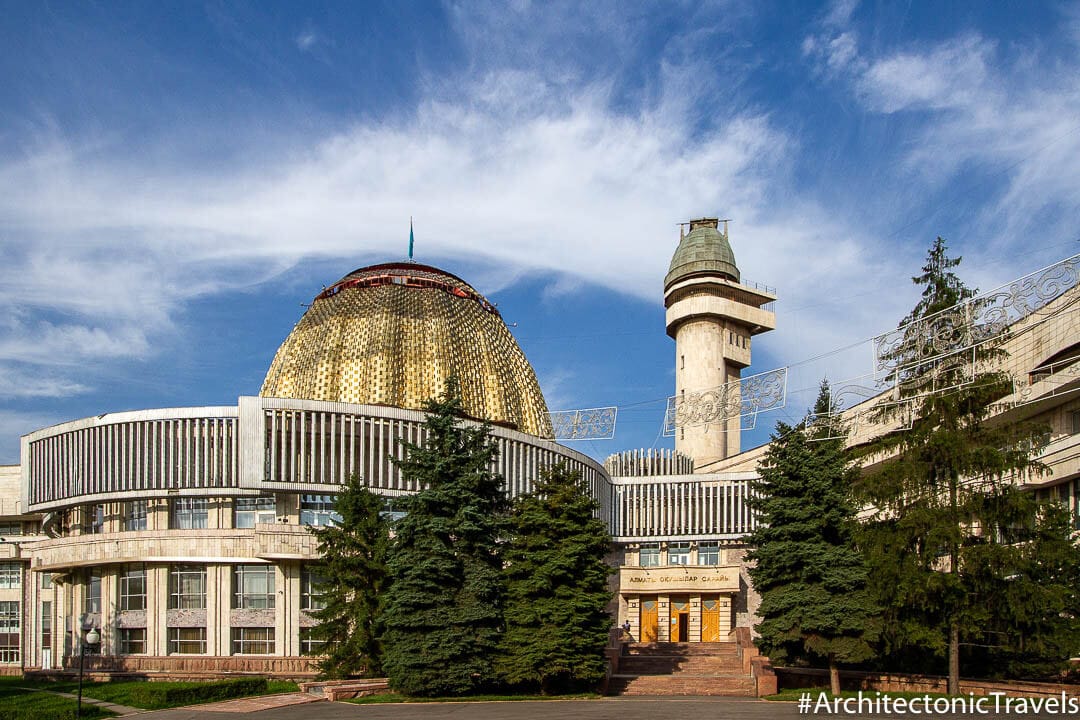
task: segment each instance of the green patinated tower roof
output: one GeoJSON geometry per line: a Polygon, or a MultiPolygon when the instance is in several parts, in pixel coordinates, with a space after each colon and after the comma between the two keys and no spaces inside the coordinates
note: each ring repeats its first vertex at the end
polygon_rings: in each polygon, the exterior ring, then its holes
{"type": "Polygon", "coordinates": [[[727,235],[718,231],[718,218],[701,218],[690,221],[690,231],[682,239],[671,261],[669,271],[665,279],[665,290],[680,280],[703,275],[721,275],[739,283],[740,275],[727,235]]]}

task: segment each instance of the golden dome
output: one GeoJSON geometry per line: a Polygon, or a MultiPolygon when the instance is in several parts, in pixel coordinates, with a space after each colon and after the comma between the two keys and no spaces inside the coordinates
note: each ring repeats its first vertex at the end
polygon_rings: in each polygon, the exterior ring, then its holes
{"type": "Polygon", "coordinates": [[[482,295],[459,278],[434,267],[413,263],[389,263],[358,269],[319,294],[276,353],[260,392],[260,396],[382,405],[421,410],[428,399],[441,395],[448,376],[457,375],[466,414],[545,438],[552,435],[547,408],[533,370],[496,309],[482,295]]]}

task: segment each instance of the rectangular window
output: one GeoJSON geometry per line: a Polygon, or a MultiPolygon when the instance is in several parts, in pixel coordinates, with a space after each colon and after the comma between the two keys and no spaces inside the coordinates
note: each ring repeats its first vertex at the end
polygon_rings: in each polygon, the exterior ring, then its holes
{"type": "Polygon", "coordinates": [[[698,544],[698,565],[720,565],[720,552],[719,543],[715,542],[702,542],[698,544]]]}
{"type": "Polygon", "coordinates": [[[340,523],[341,517],[333,509],[335,495],[301,495],[300,520],[301,525],[322,526],[340,523]]]}
{"type": "Polygon", "coordinates": [[[121,655],[138,655],[146,653],[146,632],[145,628],[123,628],[119,630],[119,651],[121,655]]]}
{"type": "Polygon", "coordinates": [[[98,569],[94,569],[88,572],[83,601],[83,613],[101,613],[101,571],[98,569]]]}
{"type": "Polygon", "coordinates": [[[1069,413],[1069,426],[1072,434],[1080,434],[1080,411],[1073,411],[1069,413]]]}
{"type": "Polygon", "coordinates": [[[688,565],[690,559],[691,543],[687,542],[673,542],[668,544],[668,565],[688,565]]]}
{"type": "Polygon", "coordinates": [[[314,627],[305,627],[300,629],[300,649],[301,655],[318,655],[322,654],[326,641],[318,637],[314,627]]]}
{"type": "Polygon", "coordinates": [[[169,582],[169,609],[206,609],[206,566],[192,565],[174,565],[170,567],[169,582]]]}
{"type": "Polygon", "coordinates": [[[135,500],[124,503],[124,531],[143,531],[147,529],[147,500],[135,500]]]}
{"type": "Polygon", "coordinates": [[[119,576],[119,609],[123,611],[132,610],[146,610],[146,576],[145,567],[140,564],[124,566],[119,576]]]}
{"type": "Polygon", "coordinates": [[[0,523],[0,538],[3,538],[22,535],[22,523],[17,521],[5,521],[0,523]]]}
{"type": "Polygon", "coordinates": [[[232,654],[258,654],[262,655],[273,654],[275,650],[275,635],[274,628],[261,627],[257,628],[232,628],[232,654]]]}
{"type": "Polygon", "coordinates": [[[41,589],[51,589],[53,586],[53,574],[50,572],[42,572],[41,575],[41,589]]]}
{"type": "Polygon", "coordinates": [[[52,647],[52,627],[53,623],[52,610],[52,604],[49,600],[41,603],[41,623],[40,627],[41,647],[48,649],[52,647]]]}
{"type": "Polygon", "coordinates": [[[276,519],[276,506],[274,496],[263,496],[259,497],[239,497],[234,499],[234,528],[253,528],[258,523],[274,523],[276,519]]]}
{"type": "Polygon", "coordinates": [[[649,543],[640,545],[639,556],[639,565],[642,567],[655,567],[660,565],[660,548],[658,543],[649,543]]]}
{"type": "Polygon", "coordinates": [[[20,632],[21,626],[20,603],[16,601],[1,601],[0,606],[0,663],[18,663],[20,659],[20,632]]]}
{"type": "Polygon", "coordinates": [[[14,563],[6,562],[0,564],[0,589],[19,589],[21,586],[21,575],[22,571],[20,563],[14,563]]]}
{"type": "Polygon", "coordinates": [[[308,565],[303,565],[301,573],[301,610],[319,610],[327,607],[324,595],[324,586],[327,579],[319,570],[308,565]]]}
{"type": "Polygon", "coordinates": [[[103,504],[84,506],[83,525],[83,534],[100,534],[104,532],[105,508],[103,504]]]}
{"type": "Polygon", "coordinates": [[[1074,530],[1080,530],[1080,479],[1074,479],[1072,486],[1073,506],[1072,504],[1073,526],[1074,530]]]}
{"type": "Polygon", "coordinates": [[[208,515],[208,503],[206,498],[177,498],[172,501],[170,517],[170,529],[207,529],[208,515]]]}
{"type": "Polygon", "coordinates": [[[234,591],[232,607],[238,609],[275,609],[275,569],[273,565],[236,565],[233,570],[233,585],[234,591]]]}
{"type": "Polygon", "coordinates": [[[167,654],[206,654],[206,627],[188,628],[181,628],[169,627],[167,634],[167,654]]]}

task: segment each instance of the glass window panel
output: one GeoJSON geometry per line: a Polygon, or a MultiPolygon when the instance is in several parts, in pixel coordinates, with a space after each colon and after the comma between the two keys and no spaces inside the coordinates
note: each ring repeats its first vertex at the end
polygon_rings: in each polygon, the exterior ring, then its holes
{"type": "Polygon", "coordinates": [[[172,654],[206,654],[206,628],[202,627],[194,628],[174,628],[170,627],[167,634],[167,653],[172,654]]]}
{"type": "Polygon", "coordinates": [[[276,503],[273,496],[262,496],[258,497],[242,497],[234,499],[234,528],[252,528],[258,523],[274,523],[276,519],[276,503]]]}
{"type": "Polygon", "coordinates": [[[698,546],[698,565],[720,565],[720,552],[719,543],[713,542],[701,542],[698,546]]]}
{"type": "Polygon", "coordinates": [[[300,514],[300,521],[302,525],[323,526],[340,523],[341,519],[340,515],[333,511],[335,496],[331,495],[305,495],[301,495],[300,514]]]}
{"type": "Polygon", "coordinates": [[[177,498],[172,501],[170,527],[174,529],[203,529],[207,528],[208,512],[208,502],[206,498],[177,498]]]}
{"type": "Polygon", "coordinates": [[[274,644],[275,640],[274,628],[259,627],[255,628],[241,628],[232,628],[232,649],[234,654],[273,654],[275,650],[274,644]]]}
{"type": "Polygon", "coordinates": [[[89,572],[85,586],[83,608],[83,613],[99,613],[101,610],[101,570],[95,569],[89,572]]]}
{"type": "Polygon", "coordinates": [[[14,563],[6,562],[0,564],[0,589],[19,589],[21,585],[22,568],[20,563],[14,563]]]}
{"type": "Polygon", "coordinates": [[[319,569],[306,565],[302,568],[301,577],[301,610],[319,610],[325,608],[326,602],[324,597],[326,577],[321,573],[319,569]]]}
{"type": "Polygon", "coordinates": [[[660,562],[660,549],[659,544],[654,543],[652,544],[642,544],[639,551],[639,565],[642,567],[652,567],[659,566],[660,562]]]}
{"type": "Polygon", "coordinates": [[[206,566],[188,565],[175,565],[170,567],[169,588],[169,609],[206,609],[206,566]]]}
{"type": "Polygon", "coordinates": [[[691,545],[689,542],[674,542],[668,544],[668,565],[685,565],[689,564],[691,545]]]}
{"type": "Polygon", "coordinates": [[[124,531],[142,531],[147,529],[147,500],[135,500],[124,503],[124,531]]]}
{"type": "Polygon", "coordinates": [[[119,600],[120,610],[146,610],[146,575],[144,565],[125,565],[119,576],[119,600]]]}
{"type": "Polygon", "coordinates": [[[121,655],[145,654],[146,650],[146,632],[145,628],[124,628],[119,631],[120,646],[119,650],[121,655]]]}

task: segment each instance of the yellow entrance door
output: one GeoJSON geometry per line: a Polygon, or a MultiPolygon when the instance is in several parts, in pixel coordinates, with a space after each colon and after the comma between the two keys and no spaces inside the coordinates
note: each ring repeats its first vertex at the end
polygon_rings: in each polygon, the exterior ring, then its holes
{"type": "Polygon", "coordinates": [[[641,603],[640,620],[640,626],[641,642],[656,642],[658,638],[658,609],[656,599],[642,599],[641,603]]]}
{"type": "Polygon", "coordinates": [[[671,625],[670,640],[673,642],[689,642],[689,604],[687,600],[673,600],[671,602],[671,625]]]}
{"type": "Polygon", "coordinates": [[[702,599],[701,622],[701,642],[716,642],[720,641],[720,614],[719,601],[713,597],[713,599],[702,599]]]}

